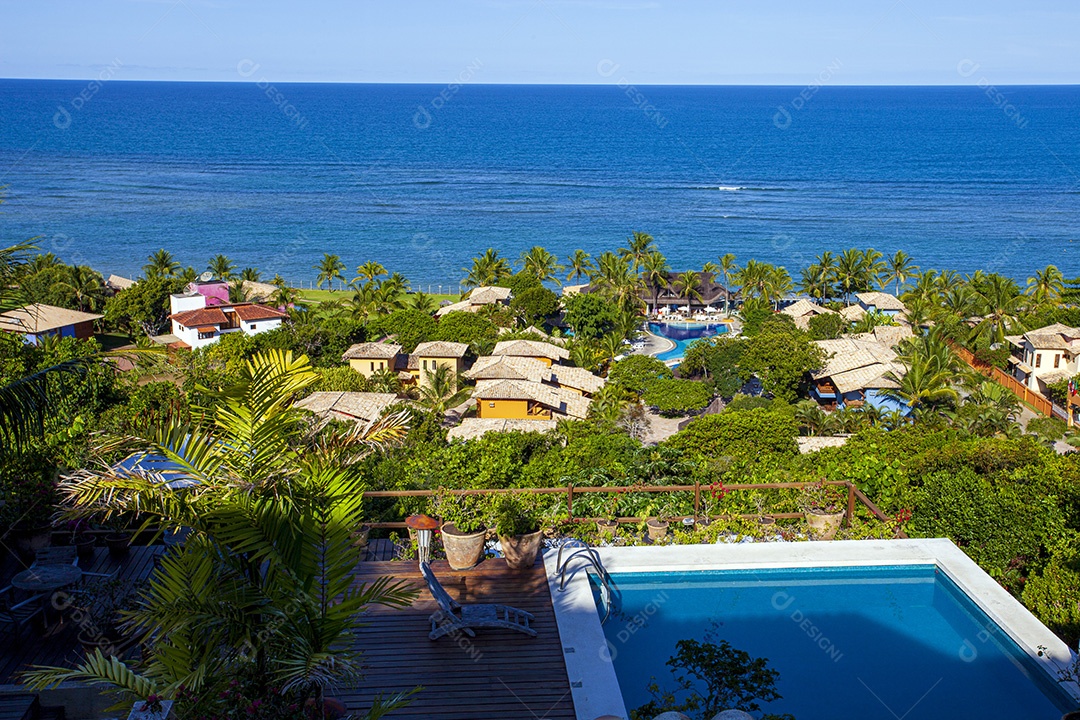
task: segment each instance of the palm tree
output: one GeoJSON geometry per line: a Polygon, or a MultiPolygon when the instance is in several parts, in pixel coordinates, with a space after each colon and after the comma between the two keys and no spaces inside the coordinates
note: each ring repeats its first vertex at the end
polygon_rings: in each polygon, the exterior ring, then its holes
{"type": "Polygon", "coordinates": [[[885,378],[895,383],[898,387],[882,389],[882,394],[905,405],[913,410],[925,407],[958,402],[958,392],[950,386],[955,374],[941,367],[931,358],[915,357],[909,360],[905,372],[899,373],[891,370],[885,374],[885,378]]]}
{"type": "Polygon", "coordinates": [[[569,270],[567,277],[568,281],[577,279],[583,277],[587,277],[594,268],[591,257],[588,253],[581,249],[576,249],[573,254],[569,256],[567,266],[569,270]]]}
{"type": "Polygon", "coordinates": [[[359,281],[370,283],[375,281],[375,279],[384,275],[388,274],[387,269],[381,264],[375,261],[368,261],[356,268],[357,276],[352,282],[355,283],[359,281]]]}
{"type": "Polygon", "coordinates": [[[245,267],[240,274],[240,279],[247,282],[260,282],[260,273],[258,269],[253,267],[245,267]]]}
{"type": "Polygon", "coordinates": [[[782,266],[770,266],[765,276],[765,281],[762,287],[761,293],[763,298],[774,303],[774,309],[778,310],[779,302],[782,298],[790,293],[794,287],[789,272],[782,266]]]}
{"type": "Polygon", "coordinates": [[[726,291],[725,296],[725,314],[730,313],[729,302],[731,286],[732,281],[739,269],[736,263],[736,256],[732,253],[726,253],[719,257],[718,263],[719,273],[724,277],[724,286],[726,291]]]}
{"type": "Polygon", "coordinates": [[[591,278],[592,282],[598,289],[615,302],[623,309],[636,309],[640,307],[641,301],[638,295],[641,279],[634,271],[629,257],[621,257],[609,251],[598,256],[594,273],[591,278]]]}
{"type": "Polygon", "coordinates": [[[825,274],[820,264],[814,263],[802,269],[800,275],[799,288],[809,296],[821,302],[827,297],[830,288],[831,278],[825,274]]]}
{"type": "Polygon", "coordinates": [[[185,283],[190,284],[198,280],[199,274],[193,266],[188,266],[181,271],[175,276],[185,283]]]}
{"type": "Polygon", "coordinates": [[[688,306],[694,298],[701,300],[702,296],[698,289],[701,285],[701,279],[699,273],[693,270],[689,270],[678,274],[673,283],[674,288],[679,295],[687,300],[688,306]]]}
{"type": "Polygon", "coordinates": [[[54,288],[62,290],[70,294],[77,309],[84,311],[97,311],[103,306],[106,298],[106,289],[101,274],[87,266],[72,266],[66,268],[60,279],[54,284],[54,288]]]}
{"type": "Polygon", "coordinates": [[[148,264],[144,265],[142,269],[147,279],[162,277],[168,278],[175,277],[181,266],[179,262],[175,260],[172,254],[162,248],[148,256],[148,264]]]}
{"type": "Polygon", "coordinates": [[[1065,287],[1065,279],[1060,270],[1055,265],[1048,265],[1042,270],[1035,271],[1035,275],[1027,279],[1027,293],[1036,305],[1052,304],[1060,301],[1065,287]]]}
{"type": "Polygon", "coordinates": [[[887,269],[887,265],[882,259],[884,254],[872,248],[868,248],[862,252],[862,269],[859,280],[859,291],[871,291],[875,285],[881,285],[881,278],[887,269]]]}
{"type": "Polygon", "coordinates": [[[510,266],[506,259],[500,258],[497,250],[489,248],[480,256],[473,258],[472,268],[462,268],[468,274],[463,281],[464,286],[471,288],[494,285],[508,278],[513,274],[510,266]]]}
{"type": "Polygon", "coordinates": [[[623,335],[612,332],[600,338],[598,349],[603,362],[607,367],[609,371],[616,358],[624,352],[623,335]]]}
{"type": "Polygon", "coordinates": [[[222,254],[218,254],[211,259],[208,265],[208,270],[218,279],[226,282],[233,279],[234,275],[233,271],[235,266],[229,258],[222,254]]]}
{"type": "Polygon", "coordinates": [[[617,251],[620,257],[631,259],[631,264],[634,271],[638,271],[642,266],[647,256],[651,253],[657,250],[654,239],[651,235],[642,232],[634,231],[631,237],[627,239],[627,247],[619,248],[617,251]]]}
{"type": "MultiPolygon", "coordinates": [[[[114,521],[137,513],[165,529],[192,528],[188,542],[165,556],[126,624],[145,648],[139,660],[123,661],[96,651],[73,668],[36,668],[24,677],[39,690],[72,679],[111,686],[129,701],[155,695],[174,696],[184,686],[199,697],[192,715],[216,715],[216,704],[235,676],[236,656],[248,656],[256,676],[301,693],[321,708],[324,689],[330,684],[359,677],[360,655],[346,643],[366,605],[408,606],[417,594],[402,583],[388,578],[357,586],[353,572],[360,557],[352,535],[364,519],[363,493],[367,483],[359,461],[375,447],[398,441],[405,433],[403,413],[344,431],[306,422],[303,411],[293,408],[294,399],[320,380],[306,358],[274,350],[252,357],[237,385],[211,394],[217,410],[208,410],[194,427],[175,422],[143,436],[114,438],[109,446],[164,456],[184,470],[185,482],[164,484],[158,478],[111,468],[81,471],[63,481],[72,517],[114,521]]],[[[405,697],[396,695],[389,703],[400,705],[405,697]]],[[[370,711],[369,717],[379,717],[383,707],[370,711]]]]}
{"type": "Polygon", "coordinates": [[[1014,280],[995,273],[987,276],[974,290],[973,306],[976,312],[981,318],[973,329],[971,335],[972,339],[999,343],[1004,341],[1005,334],[1018,322],[1018,315],[1024,303],[1024,298],[1014,280]]]}
{"type": "Polygon", "coordinates": [[[319,270],[316,286],[321,289],[324,282],[328,283],[330,291],[334,291],[333,282],[336,278],[344,283],[344,279],[342,272],[346,266],[341,260],[338,255],[325,253],[322,259],[313,269],[319,270]]]}
{"type": "Polygon", "coordinates": [[[431,295],[421,292],[417,292],[413,297],[413,308],[421,312],[432,314],[437,310],[437,304],[435,300],[431,295]]]}
{"type": "Polygon", "coordinates": [[[537,245],[522,253],[519,258],[519,263],[522,267],[523,272],[534,276],[542,282],[551,281],[561,286],[561,281],[557,275],[566,268],[558,263],[557,257],[542,246],[537,245]]]}
{"type": "Polygon", "coordinates": [[[469,397],[472,389],[468,387],[459,387],[457,373],[447,365],[438,365],[434,371],[430,371],[425,374],[425,382],[419,386],[419,394],[418,403],[441,420],[448,410],[459,405],[469,397]]]}
{"type": "Polygon", "coordinates": [[[737,271],[734,277],[735,282],[740,286],[740,292],[746,297],[754,297],[762,294],[767,283],[771,266],[751,258],[741,269],[737,271]]]}
{"type": "Polygon", "coordinates": [[[642,267],[643,278],[646,285],[653,289],[653,312],[657,311],[659,291],[668,286],[670,268],[666,259],[661,252],[656,251],[646,257],[642,267]]]}
{"type": "Polygon", "coordinates": [[[859,250],[852,248],[843,251],[837,260],[836,270],[834,274],[838,287],[844,298],[845,304],[849,303],[851,293],[857,291],[864,273],[864,256],[859,250]]]}
{"type": "Polygon", "coordinates": [[[911,257],[902,251],[898,250],[888,259],[886,272],[882,277],[882,289],[890,282],[896,282],[895,293],[899,297],[901,285],[906,285],[908,280],[915,276],[918,273],[919,267],[913,264],[911,257]]]}

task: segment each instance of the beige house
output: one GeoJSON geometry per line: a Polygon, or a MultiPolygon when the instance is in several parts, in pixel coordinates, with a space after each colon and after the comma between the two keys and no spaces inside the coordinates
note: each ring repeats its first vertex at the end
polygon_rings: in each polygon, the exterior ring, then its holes
{"type": "Polygon", "coordinates": [[[387,408],[400,401],[394,393],[348,392],[315,392],[295,403],[294,407],[310,411],[322,418],[366,423],[379,419],[387,408]]]}
{"type": "Polygon", "coordinates": [[[829,314],[835,314],[837,312],[821,305],[816,304],[805,299],[801,299],[796,302],[781,309],[781,312],[791,317],[797,327],[805,331],[809,329],[809,325],[810,319],[818,315],[829,314]]]}
{"type": "Polygon", "coordinates": [[[477,417],[483,419],[516,419],[520,420],[537,419],[549,420],[561,418],[585,419],[591,400],[571,391],[527,380],[496,379],[492,380],[478,380],[473,395],[477,402],[477,417]]]}
{"type": "Polygon", "coordinates": [[[473,289],[463,300],[440,308],[436,311],[436,316],[440,317],[453,312],[475,312],[488,305],[508,305],[512,294],[509,288],[493,286],[482,286],[473,289]]]}
{"type": "Polygon", "coordinates": [[[570,355],[566,348],[550,343],[532,340],[511,340],[498,342],[491,355],[498,356],[523,357],[538,360],[548,366],[569,359],[570,355]]]}
{"type": "Polygon", "coordinates": [[[0,314],[0,331],[22,334],[27,343],[37,345],[42,338],[50,336],[69,337],[84,339],[94,336],[93,322],[100,319],[104,315],[88,313],[44,304],[29,305],[0,314]]]}
{"type": "Polygon", "coordinates": [[[896,388],[897,384],[887,376],[890,372],[901,378],[907,369],[897,360],[897,354],[890,344],[873,339],[870,333],[859,336],[846,336],[837,339],[814,341],[825,353],[827,359],[824,367],[812,374],[811,396],[820,403],[832,408],[855,407],[870,404],[885,410],[904,409],[900,404],[880,392],[889,388],[896,388]]]}
{"type": "Polygon", "coordinates": [[[1080,329],[1057,323],[1052,325],[1027,332],[1022,335],[1005,336],[1011,350],[1010,365],[1010,374],[1030,389],[1045,394],[1048,385],[1068,379],[1080,373],[1080,329]]]}
{"type": "Polygon", "coordinates": [[[421,342],[409,356],[408,369],[420,385],[428,384],[428,375],[435,372],[438,367],[448,367],[455,377],[463,373],[464,369],[464,358],[469,348],[468,344],[443,341],[421,342]],[[414,358],[416,366],[414,370],[414,358]]]}
{"type": "Polygon", "coordinates": [[[479,357],[470,370],[464,372],[465,376],[476,381],[504,379],[541,383],[583,396],[590,397],[604,386],[605,380],[584,369],[572,366],[554,365],[549,366],[543,362],[532,357],[522,357],[503,355],[479,357]]]}
{"type": "Polygon", "coordinates": [[[353,369],[368,378],[380,372],[396,370],[402,347],[398,344],[368,342],[353,345],[343,354],[342,359],[348,362],[353,369]]]}

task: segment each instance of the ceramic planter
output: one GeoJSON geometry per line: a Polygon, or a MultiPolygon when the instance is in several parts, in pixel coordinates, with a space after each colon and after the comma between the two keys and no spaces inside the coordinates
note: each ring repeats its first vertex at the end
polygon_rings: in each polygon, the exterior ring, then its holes
{"type": "Polygon", "coordinates": [[[614,520],[603,519],[597,521],[598,533],[601,538],[614,538],[617,533],[618,523],[614,520]]]}
{"type": "Polygon", "coordinates": [[[453,523],[444,523],[441,528],[442,541],[448,563],[453,570],[464,570],[476,566],[483,558],[485,547],[486,529],[471,533],[461,533],[453,523]]]}
{"type": "Polygon", "coordinates": [[[93,561],[96,542],[96,539],[92,536],[79,536],[73,539],[73,544],[76,548],[78,559],[87,562],[93,561]]]}
{"type": "Polygon", "coordinates": [[[369,544],[369,539],[371,528],[369,525],[363,525],[353,533],[354,543],[353,541],[354,546],[361,550],[366,550],[369,544]]]}
{"type": "Polygon", "coordinates": [[[122,559],[128,555],[130,543],[132,538],[130,533],[122,532],[124,533],[113,533],[106,535],[105,540],[107,546],[112,557],[118,559],[122,559]]]}
{"type": "Polygon", "coordinates": [[[832,540],[836,535],[845,516],[845,512],[831,513],[827,513],[823,511],[812,511],[805,514],[806,520],[815,539],[822,540],[832,540]]]}
{"type": "Polygon", "coordinates": [[[511,537],[499,536],[503,554],[510,569],[515,570],[521,570],[531,568],[535,563],[542,539],[542,532],[536,532],[524,535],[511,537]]]}
{"type": "Polygon", "coordinates": [[[669,527],[669,522],[653,518],[647,521],[646,525],[649,539],[654,542],[661,540],[667,536],[669,527]]]}

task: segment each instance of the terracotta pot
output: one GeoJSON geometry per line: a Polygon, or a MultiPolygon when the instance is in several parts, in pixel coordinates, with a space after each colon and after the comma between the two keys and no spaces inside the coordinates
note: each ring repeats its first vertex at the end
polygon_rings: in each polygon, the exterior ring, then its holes
{"type": "Polygon", "coordinates": [[[369,544],[369,539],[371,528],[369,525],[362,525],[358,530],[353,533],[354,542],[354,546],[361,550],[366,550],[369,544]]]}
{"type": "Polygon", "coordinates": [[[467,534],[459,532],[453,523],[444,523],[441,527],[441,536],[448,563],[453,570],[465,570],[476,566],[483,558],[485,547],[486,529],[467,534]]]}
{"type": "Polygon", "coordinates": [[[667,536],[669,527],[669,522],[653,518],[647,521],[646,525],[649,539],[654,542],[658,541],[667,536]]]}
{"type": "Polygon", "coordinates": [[[776,519],[768,516],[759,516],[757,519],[758,524],[765,526],[771,526],[775,525],[776,519]]]}
{"type": "Polygon", "coordinates": [[[604,519],[597,521],[598,533],[600,537],[615,537],[617,533],[618,523],[614,520],[604,519]]]}
{"type": "Polygon", "coordinates": [[[845,512],[833,513],[827,513],[820,511],[812,511],[805,514],[806,519],[812,534],[816,539],[823,540],[832,540],[835,536],[845,516],[845,512]]]}
{"type": "Polygon", "coordinates": [[[130,543],[132,538],[130,533],[122,532],[124,533],[114,533],[106,535],[105,540],[107,546],[112,557],[118,559],[128,556],[130,543]]]}
{"type": "Polygon", "coordinates": [[[534,565],[539,551],[542,535],[540,531],[524,535],[511,537],[499,536],[503,554],[510,569],[519,570],[530,568],[534,565]]]}
{"type": "Polygon", "coordinates": [[[77,555],[80,560],[88,562],[94,559],[96,540],[93,536],[79,536],[74,539],[73,543],[76,547],[77,555]]]}

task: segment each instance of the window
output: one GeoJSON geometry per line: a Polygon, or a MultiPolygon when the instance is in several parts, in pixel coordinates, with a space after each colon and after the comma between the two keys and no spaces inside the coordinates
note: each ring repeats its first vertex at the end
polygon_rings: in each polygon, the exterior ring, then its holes
{"type": "Polygon", "coordinates": [[[1056,354],[1054,356],[1054,368],[1058,370],[1060,363],[1060,355],[1056,354]]]}
{"type": "Polygon", "coordinates": [[[375,371],[375,364],[373,360],[371,363],[370,361],[370,371],[373,372],[375,371]]]}
{"type": "Polygon", "coordinates": [[[1041,353],[1036,353],[1035,356],[1035,368],[1039,368],[1041,365],[1041,353]]]}
{"type": "Polygon", "coordinates": [[[215,334],[214,330],[208,330],[204,331],[198,331],[198,339],[206,339],[213,338],[215,334]]]}
{"type": "Polygon", "coordinates": [[[253,323],[249,326],[251,330],[255,330],[257,326],[255,325],[257,324],[253,323]]]}
{"type": "Polygon", "coordinates": [[[428,368],[428,362],[425,358],[425,360],[422,360],[422,368],[426,371],[428,368]]]}
{"type": "Polygon", "coordinates": [[[491,401],[493,402],[489,402],[489,408],[494,408],[495,406],[495,402],[491,401]]]}

